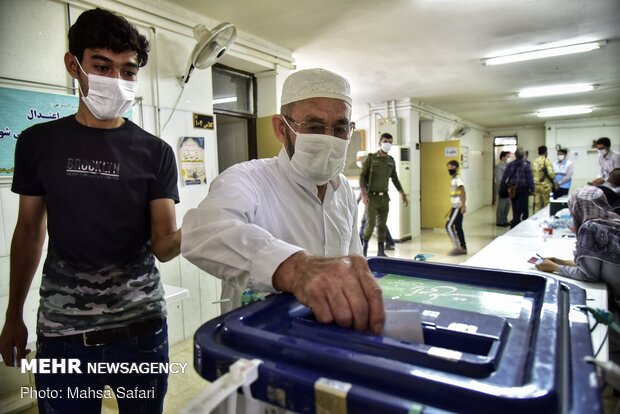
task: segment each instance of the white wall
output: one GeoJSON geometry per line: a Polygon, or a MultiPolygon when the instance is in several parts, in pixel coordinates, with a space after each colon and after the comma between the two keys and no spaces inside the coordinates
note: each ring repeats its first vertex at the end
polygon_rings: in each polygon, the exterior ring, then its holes
{"type": "Polygon", "coordinates": [[[537,149],[539,146],[546,145],[545,140],[545,128],[541,126],[542,127],[516,127],[497,129],[493,129],[489,131],[491,150],[493,150],[493,138],[497,136],[517,136],[517,142],[519,147],[522,147],[529,152],[528,160],[534,160],[537,156],[537,149]]]}
{"type": "Polygon", "coordinates": [[[608,137],[611,141],[613,151],[620,152],[620,116],[579,120],[556,121],[546,123],[546,144],[549,149],[549,159],[557,161],[556,144],[569,149],[568,158],[574,162],[575,166],[571,190],[582,186],[598,176],[600,172],[597,149],[593,147],[593,141],[601,137],[608,137]]]}

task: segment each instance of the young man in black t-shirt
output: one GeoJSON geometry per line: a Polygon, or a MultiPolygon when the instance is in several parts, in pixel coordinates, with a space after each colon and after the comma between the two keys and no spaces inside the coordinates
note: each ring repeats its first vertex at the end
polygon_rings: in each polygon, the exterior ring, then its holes
{"type": "Polygon", "coordinates": [[[147,64],[149,44],[124,18],[100,9],[83,12],[69,31],[69,51],[63,60],[69,75],[78,81],[80,98],[76,115],[34,126],[24,131],[17,142],[12,190],[20,195],[18,220],[13,236],[11,250],[10,296],[5,325],[0,336],[0,351],[7,366],[26,357],[27,330],[23,321],[24,302],[40,259],[47,228],[49,243],[42,276],[37,328],[37,359],[79,359],[82,374],[35,374],[37,390],[58,391],[39,393],[39,412],[99,412],[105,384],[114,389],[121,412],[161,412],[167,385],[167,373],[123,374],[86,373],[88,363],[168,363],[166,312],[159,272],[155,266],[155,258],[165,262],[179,254],[181,234],[177,231],[174,205],[178,202],[177,169],[172,148],[162,140],[146,132],[122,116],[133,104],[139,68],[147,64]]]}

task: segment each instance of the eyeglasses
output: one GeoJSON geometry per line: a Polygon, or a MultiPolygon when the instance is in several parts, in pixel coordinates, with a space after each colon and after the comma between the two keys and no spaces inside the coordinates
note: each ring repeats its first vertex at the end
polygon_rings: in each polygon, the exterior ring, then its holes
{"type": "Polygon", "coordinates": [[[309,134],[332,135],[335,137],[347,140],[350,138],[355,128],[355,123],[351,122],[348,124],[337,125],[330,127],[318,122],[298,122],[287,116],[288,115],[281,114],[286,124],[295,132],[295,130],[290,126],[289,121],[297,126],[298,130],[297,132],[309,134]],[[332,133],[328,133],[329,130],[332,133]]]}

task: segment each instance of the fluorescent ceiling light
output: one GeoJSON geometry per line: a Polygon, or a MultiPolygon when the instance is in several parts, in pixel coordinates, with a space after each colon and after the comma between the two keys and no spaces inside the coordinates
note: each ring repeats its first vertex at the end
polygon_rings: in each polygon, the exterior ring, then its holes
{"type": "Polygon", "coordinates": [[[550,108],[542,109],[537,112],[538,117],[547,117],[569,115],[591,113],[594,109],[590,106],[583,105],[581,106],[573,106],[550,108]]]}
{"type": "Polygon", "coordinates": [[[529,97],[534,97],[556,95],[567,94],[590,91],[594,89],[595,85],[582,83],[583,84],[568,84],[548,86],[540,87],[528,88],[521,90],[517,95],[522,98],[529,97]]]}
{"type": "Polygon", "coordinates": [[[602,47],[606,44],[605,40],[602,41],[592,42],[556,47],[535,50],[519,53],[489,58],[482,59],[482,65],[495,65],[543,58],[563,55],[577,53],[585,52],[598,49],[602,47]]]}
{"type": "Polygon", "coordinates": [[[237,101],[237,97],[235,96],[231,96],[233,97],[229,97],[219,98],[213,99],[213,104],[219,104],[226,103],[235,102],[237,101]]]}

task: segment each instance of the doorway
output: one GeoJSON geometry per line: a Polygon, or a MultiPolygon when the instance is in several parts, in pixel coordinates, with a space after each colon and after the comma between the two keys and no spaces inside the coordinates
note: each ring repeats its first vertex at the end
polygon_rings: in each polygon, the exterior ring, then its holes
{"type": "Polygon", "coordinates": [[[219,174],[229,167],[235,164],[257,158],[256,109],[256,77],[252,74],[218,64],[212,68],[213,98],[213,105],[215,117],[218,154],[218,169],[219,174]]]}
{"type": "Polygon", "coordinates": [[[256,120],[236,116],[224,115],[216,115],[217,134],[218,162],[219,174],[227,168],[235,164],[257,158],[256,133],[256,120]]]}
{"type": "Polygon", "coordinates": [[[461,161],[460,150],[460,140],[449,140],[451,141],[429,142],[420,143],[420,167],[421,175],[420,179],[421,217],[421,228],[443,228],[446,223],[446,216],[450,209],[450,199],[449,195],[450,183],[450,177],[446,171],[448,161],[453,160],[461,161]]]}

